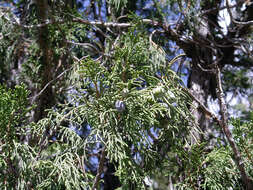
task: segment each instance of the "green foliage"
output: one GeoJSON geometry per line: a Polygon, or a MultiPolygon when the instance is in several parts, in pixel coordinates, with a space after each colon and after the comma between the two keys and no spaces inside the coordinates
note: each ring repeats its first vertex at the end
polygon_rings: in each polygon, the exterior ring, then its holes
{"type": "MultiPolygon", "coordinates": [[[[194,189],[198,188],[205,189],[212,189],[219,190],[223,189],[225,190],[230,188],[235,189],[244,189],[240,178],[240,174],[233,159],[231,147],[219,143],[213,148],[208,150],[205,146],[201,145],[196,145],[192,148],[190,152],[179,151],[178,154],[179,159],[182,160],[181,165],[186,166],[185,171],[186,176],[185,180],[181,183],[177,184],[179,189],[194,189]]],[[[253,177],[252,159],[253,151],[252,143],[251,142],[253,138],[252,131],[253,121],[241,123],[239,119],[232,119],[231,123],[233,126],[233,136],[238,147],[239,147],[243,161],[246,167],[246,170],[251,178],[253,177]]]]}
{"type": "Polygon", "coordinates": [[[116,9],[117,11],[121,8],[124,8],[128,2],[128,0],[109,0],[109,3],[113,5],[116,9]]]}
{"type": "MultiPolygon", "coordinates": [[[[45,12],[45,20],[39,19],[35,1],[18,1],[17,8],[20,13],[20,26],[12,20],[17,17],[12,11],[0,18],[0,83],[7,82],[8,87],[0,85],[0,189],[94,189],[97,183],[97,189],[103,188],[103,177],[108,163],[113,163],[117,171],[111,175],[117,175],[121,183],[120,189],[145,189],[145,179],[150,178],[154,183],[152,188],[156,189],[155,182],[161,190],[173,185],[178,189],[242,189],[241,177],[234,161],[233,152],[224,139],[219,139],[209,147],[205,141],[192,144],[195,130],[201,133],[191,113],[195,107],[191,104],[192,100],[182,89],[182,81],[175,72],[170,69],[172,62],[167,62],[168,54],[179,49],[170,47],[184,42],[182,46],[188,46],[190,52],[198,53],[195,49],[198,39],[192,38],[198,30],[200,8],[195,1],[188,1],[187,5],[180,1],[154,1],[149,11],[140,9],[145,19],[145,25],[141,17],[134,15],[139,3],[146,6],[149,1],[108,0],[105,5],[102,1],[97,1],[83,12],[78,13],[71,5],[74,1],[48,1],[48,8],[45,12]],[[43,105],[52,97],[41,98],[48,95],[61,96],[61,104],[54,104],[49,110],[39,110],[49,114],[35,123],[31,122],[34,109],[30,108],[29,103],[38,102],[38,107],[49,108],[43,105]],[[20,83],[21,80],[28,85],[32,96],[23,85],[14,87],[11,83],[20,83]],[[184,15],[173,23],[170,19],[180,12],[184,15]],[[40,24],[48,21],[53,22],[42,27],[40,24]],[[65,79],[63,73],[69,73],[65,79]],[[149,23],[150,17],[155,22],[149,23]],[[45,33],[38,35],[42,29],[45,33]],[[111,12],[105,13],[109,7],[111,12]],[[108,18],[103,19],[108,13],[108,18]]],[[[252,144],[252,112],[246,112],[250,115],[244,120],[232,120],[233,137],[239,148],[249,176],[253,177],[252,144]]],[[[247,94],[252,85],[246,69],[236,70],[229,69],[223,76],[226,91],[238,91],[247,94]]],[[[208,39],[212,40],[220,30],[208,39]]],[[[222,48],[224,44],[216,48],[222,48]]]]}
{"type": "Polygon", "coordinates": [[[237,144],[241,152],[242,156],[244,159],[244,163],[245,163],[250,176],[252,177],[253,175],[252,171],[253,171],[252,165],[253,161],[252,157],[253,153],[253,147],[252,143],[253,135],[253,120],[252,117],[250,121],[243,122],[239,120],[241,119],[232,119],[231,123],[234,126],[233,131],[235,141],[237,144]]]}
{"type": "Polygon", "coordinates": [[[227,189],[231,188],[236,189],[241,189],[239,183],[240,185],[240,176],[235,164],[232,158],[231,151],[228,147],[218,147],[214,148],[211,152],[206,151],[203,147],[199,146],[195,146],[189,155],[185,154],[185,159],[183,159],[187,162],[183,165],[190,166],[186,171],[186,178],[184,182],[178,184],[179,189],[194,189],[198,188],[205,189],[227,189]]]}
{"type": "Polygon", "coordinates": [[[143,179],[155,167],[159,157],[152,147],[155,149],[157,145],[151,140],[149,135],[151,128],[158,130],[160,135],[157,140],[162,140],[166,145],[166,139],[171,138],[168,143],[171,147],[178,143],[178,139],[181,135],[182,143],[187,134],[188,128],[187,123],[192,121],[188,110],[187,112],[187,105],[190,100],[179,88],[179,79],[173,71],[169,70],[165,70],[165,63],[151,57],[160,56],[158,52],[150,51],[150,44],[147,38],[135,29],[123,35],[115,46],[112,54],[104,60],[93,60],[88,58],[81,63],[79,70],[77,70],[83,83],[83,88],[80,89],[74,98],[78,103],[77,107],[72,105],[68,108],[66,104],[62,111],[57,117],[71,122],[76,126],[80,126],[86,120],[93,130],[85,141],[87,149],[94,146],[94,140],[90,141],[90,139],[96,139],[106,148],[107,158],[112,161],[117,163],[118,167],[116,173],[120,178],[123,185],[122,189],[128,189],[129,185],[133,183],[140,189],[143,185],[143,179]],[[122,101],[125,108],[120,112],[115,105],[116,101],[122,101]],[[161,79],[157,78],[154,73],[163,71],[164,75],[161,79]],[[178,132],[184,129],[184,133],[178,132]]]}
{"type": "Polygon", "coordinates": [[[0,186],[1,188],[14,189],[28,189],[32,188],[39,189],[62,189],[63,187],[69,189],[80,189],[81,186],[85,185],[84,177],[80,168],[75,166],[80,163],[81,165],[80,158],[76,152],[72,150],[75,144],[80,146],[80,138],[74,139],[70,136],[76,136],[76,133],[69,129],[65,128],[59,129],[60,133],[62,130],[62,138],[68,137],[68,141],[62,144],[63,140],[51,143],[52,145],[47,144],[49,139],[42,138],[44,133],[45,135],[46,128],[41,126],[49,126],[51,119],[42,120],[37,124],[31,124],[27,127],[27,115],[30,110],[27,106],[27,102],[28,92],[24,86],[18,86],[14,89],[7,89],[6,87],[0,86],[0,120],[1,126],[0,131],[1,135],[0,144],[0,167],[1,171],[0,186]],[[21,138],[24,138],[28,131],[36,143],[29,145],[20,142],[21,138]],[[72,145],[67,143],[71,141],[72,145]]]}
{"type": "Polygon", "coordinates": [[[3,186],[4,183],[6,183],[6,187],[14,187],[15,182],[16,178],[15,174],[17,172],[15,167],[12,163],[15,159],[15,152],[16,144],[19,138],[22,133],[23,128],[22,128],[26,121],[26,115],[29,110],[27,107],[27,100],[28,92],[24,86],[18,86],[14,89],[8,89],[0,84],[0,120],[1,126],[0,130],[1,136],[0,146],[1,156],[0,155],[1,179],[0,186],[3,186]],[[2,175],[4,171],[5,175],[2,175]],[[6,175],[8,173],[11,175],[6,175]]]}
{"type": "MultiPolygon", "coordinates": [[[[43,119],[37,123],[31,123],[27,126],[28,121],[24,118],[27,112],[27,98],[28,92],[22,87],[12,90],[2,89],[2,112],[8,115],[2,114],[2,120],[4,124],[1,130],[7,134],[3,136],[2,147],[1,168],[4,173],[10,170],[12,179],[2,178],[1,187],[14,187],[18,189],[30,188],[41,189],[78,189],[91,186],[95,178],[94,174],[90,171],[85,169],[85,163],[90,163],[90,150],[94,149],[97,143],[106,148],[106,158],[118,164],[116,173],[120,178],[124,189],[128,189],[130,184],[139,188],[143,187],[143,180],[156,166],[158,155],[154,150],[157,146],[150,137],[151,128],[158,130],[161,141],[166,142],[166,138],[171,137],[170,146],[178,143],[175,136],[184,138],[188,130],[188,122],[192,120],[186,106],[190,100],[179,88],[179,79],[174,72],[168,69],[160,58],[152,58],[165,56],[150,50],[152,45],[145,35],[133,28],[127,34],[123,35],[115,46],[111,55],[103,60],[97,61],[90,58],[83,60],[75,75],[79,75],[83,88],[78,88],[78,93],[72,98],[79,103],[74,106],[70,104],[59,106],[58,110],[51,111],[47,118],[43,119]],[[85,121],[93,128],[88,137],[83,139],[74,131],[65,127],[62,123],[67,123],[76,127],[81,126],[85,121]],[[123,101],[126,110],[120,111],[115,107],[116,101],[123,101]],[[28,130],[31,141],[27,144],[23,144],[20,139],[23,135],[27,135],[28,130]],[[162,78],[157,78],[155,73],[162,73],[162,78]],[[178,133],[183,126],[185,133],[178,133]],[[15,124],[23,124],[22,127],[15,127],[15,124]],[[44,134],[53,134],[48,136],[44,134]]],[[[36,53],[36,45],[29,48],[36,53]]],[[[30,56],[31,62],[27,63],[36,65],[30,56]]]]}
{"type": "MultiPolygon", "coordinates": [[[[14,62],[16,58],[13,54],[21,52],[18,46],[19,43],[18,38],[20,38],[21,30],[17,27],[14,26],[10,23],[3,17],[1,15],[0,20],[0,60],[1,64],[0,65],[0,69],[1,81],[6,81],[8,76],[8,74],[13,67],[13,64],[10,64],[14,62]]],[[[11,14],[7,13],[5,13],[5,17],[11,17],[11,14]]]]}
{"type": "Polygon", "coordinates": [[[24,124],[22,121],[25,120],[25,117],[28,110],[26,106],[27,106],[27,100],[28,92],[25,88],[24,86],[18,86],[14,89],[8,89],[4,86],[0,86],[0,110],[1,132],[3,139],[7,139],[9,144],[13,144],[12,140],[16,141],[17,130],[18,130],[17,125],[24,124]]]}
{"type": "Polygon", "coordinates": [[[241,93],[246,93],[249,88],[252,88],[252,84],[250,79],[248,75],[247,77],[248,70],[246,69],[238,69],[232,70],[230,67],[230,69],[225,71],[224,74],[224,81],[225,85],[228,89],[226,90],[230,91],[234,91],[236,90],[240,92],[241,93]]]}

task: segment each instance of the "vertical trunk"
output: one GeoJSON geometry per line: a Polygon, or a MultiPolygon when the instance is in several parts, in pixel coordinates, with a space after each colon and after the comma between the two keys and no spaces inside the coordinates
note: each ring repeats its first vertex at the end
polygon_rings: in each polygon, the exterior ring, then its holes
{"type": "MultiPolygon", "coordinates": [[[[53,59],[52,61],[53,52],[51,48],[50,50],[49,35],[48,26],[37,27],[38,32],[37,41],[39,46],[41,54],[42,55],[40,61],[41,69],[40,73],[38,77],[41,81],[41,85],[39,89],[32,89],[32,96],[37,98],[32,99],[31,104],[35,104],[36,108],[32,112],[30,118],[30,122],[36,122],[47,115],[46,109],[50,108],[54,102],[54,96],[52,86],[53,85],[48,83],[53,79],[53,59]]],[[[46,22],[48,18],[48,0],[36,0],[36,13],[39,23],[42,24],[46,22]]],[[[24,138],[24,143],[31,144],[37,144],[37,138],[32,138],[28,128],[26,135],[24,138]]],[[[46,130],[45,135],[49,132],[46,130]]],[[[33,84],[30,85],[33,86],[33,84]]]]}
{"type": "MultiPolygon", "coordinates": [[[[188,82],[188,86],[190,89],[192,93],[203,105],[207,105],[207,101],[208,95],[209,94],[207,90],[209,85],[210,79],[207,78],[205,73],[201,71],[197,68],[192,68],[188,82]]],[[[197,123],[201,130],[205,131],[205,130],[209,125],[210,124],[205,115],[201,110],[194,108],[198,108],[198,103],[195,101],[193,101],[193,108],[191,108],[192,114],[194,115],[196,123],[197,123]]],[[[194,131],[193,134],[195,135],[196,139],[201,141],[203,137],[203,136],[198,133],[199,132],[194,131]]],[[[196,143],[195,140],[195,138],[193,138],[192,141],[192,143],[196,143]]]]}
{"type": "MultiPolygon", "coordinates": [[[[192,44],[193,49],[191,49],[192,66],[188,82],[188,86],[193,94],[203,105],[207,106],[207,100],[209,96],[216,98],[216,85],[215,74],[214,74],[206,70],[210,70],[209,65],[214,63],[213,57],[214,59],[215,53],[210,47],[213,45],[209,43],[213,37],[212,35],[214,30],[214,24],[217,24],[218,11],[215,11],[198,18],[197,26],[195,26],[195,34],[192,38],[198,43],[192,44]]],[[[210,129],[211,122],[205,114],[200,110],[192,108],[193,115],[201,130],[205,133],[210,129]]],[[[220,3],[220,0],[212,1],[207,1],[209,0],[203,2],[202,6],[202,10],[204,11],[214,7],[218,7],[220,3]]],[[[193,132],[197,138],[197,140],[203,140],[203,135],[196,132],[193,132]]],[[[194,101],[193,103],[194,107],[198,108],[198,103],[194,101]]],[[[195,140],[192,140],[192,143],[196,143],[195,140]]]]}
{"type": "MultiPolygon", "coordinates": [[[[68,67],[68,63],[67,63],[69,55],[68,53],[64,54],[61,57],[55,56],[55,49],[58,48],[64,48],[62,47],[68,48],[63,37],[61,44],[55,45],[51,45],[50,38],[50,33],[47,25],[42,27],[38,28],[38,43],[42,53],[42,57],[41,61],[42,69],[40,77],[42,82],[41,83],[41,88],[37,92],[36,96],[38,97],[35,103],[37,105],[33,119],[33,121],[37,121],[46,116],[47,112],[46,110],[52,107],[55,103],[56,99],[56,95],[53,89],[53,85],[52,81],[55,79],[57,74],[62,71],[66,67],[68,67]]],[[[56,6],[50,7],[47,0],[36,0],[37,10],[37,14],[40,25],[44,23],[51,18],[49,12],[56,8],[61,8],[56,6]]],[[[67,0],[63,7],[66,12],[70,9],[74,9],[76,2],[75,0],[67,0]]]]}
{"type": "MultiPolygon", "coordinates": [[[[38,34],[39,32],[38,39],[38,43],[41,49],[42,55],[42,69],[43,67],[41,74],[42,81],[41,86],[42,88],[46,86],[53,78],[53,62],[52,60],[53,52],[50,48],[48,37],[49,37],[48,27],[46,26],[42,26],[44,27],[38,28],[38,34]]],[[[51,107],[53,104],[54,100],[54,96],[51,83],[49,84],[38,98],[37,103],[36,101],[37,106],[35,111],[34,120],[35,121],[37,121],[45,116],[46,116],[46,109],[51,107]]],[[[45,23],[48,17],[48,7],[47,0],[38,0],[36,1],[37,7],[37,11],[38,19],[40,23],[45,23]]]]}

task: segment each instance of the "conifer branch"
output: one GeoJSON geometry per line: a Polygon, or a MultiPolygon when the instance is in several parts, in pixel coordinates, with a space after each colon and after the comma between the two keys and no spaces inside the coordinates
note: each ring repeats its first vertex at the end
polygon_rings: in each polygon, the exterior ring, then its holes
{"type": "MultiPolygon", "coordinates": [[[[99,26],[110,27],[114,27],[127,28],[135,25],[131,23],[107,22],[97,21],[91,21],[80,18],[74,18],[70,21],[77,23],[89,25],[99,26]]],[[[46,26],[53,24],[63,24],[67,22],[69,21],[67,20],[62,20],[64,19],[56,20],[50,20],[48,19],[43,22],[43,23],[31,25],[27,25],[21,24],[17,18],[15,18],[11,19],[4,15],[0,15],[3,16],[6,20],[14,25],[20,26],[20,27],[28,29],[45,27],[46,26]]],[[[151,24],[154,26],[162,26],[163,24],[163,23],[155,21],[151,19],[142,19],[141,22],[143,22],[145,24],[151,24]]],[[[173,23],[169,25],[172,25],[176,23],[173,23]]]]}
{"type": "Polygon", "coordinates": [[[223,130],[228,141],[233,151],[235,157],[235,161],[240,172],[242,177],[243,182],[247,188],[248,190],[253,188],[252,184],[252,180],[248,177],[245,170],[245,166],[241,157],[240,153],[236,144],[228,127],[228,113],[224,97],[224,93],[222,89],[220,69],[216,65],[217,74],[216,72],[217,88],[217,93],[219,101],[221,113],[221,120],[204,105],[191,93],[188,89],[184,88],[183,89],[187,94],[197,102],[202,111],[207,115],[214,119],[222,129],[223,130]]]}
{"type": "Polygon", "coordinates": [[[217,94],[219,102],[221,115],[221,120],[219,123],[220,126],[223,130],[230,145],[234,154],[235,158],[234,157],[237,166],[240,172],[242,179],[243,182],[247,190],[253,189],[253,185],[252,181],[247,175],[245,170],[245,166],[242,159],[240,152],[233,138],[228,126],[228,113],[227,108],[224,97],[224,93],[222,88],[221,79],[221,74],[220,69],[217,64],[216,66],[216,70],[217,70],[216,76],[217,86],[217,94]]]}

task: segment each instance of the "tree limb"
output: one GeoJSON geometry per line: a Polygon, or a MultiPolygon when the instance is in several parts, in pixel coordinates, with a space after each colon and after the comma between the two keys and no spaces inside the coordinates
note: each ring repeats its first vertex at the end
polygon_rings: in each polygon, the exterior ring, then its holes
{"type": "Polygon", "coordinates": [[[205,112],[204,113],[208,116],[212,118],[219,124],[220,124],[221,120],[219,119],[218,118],[215,114],[210,111],[207,107],[198,100],[198,98],[193,95],[191,91],[186,88],[183,88],[182,86],[182,90],[188,94],[192,99],[197,102],[201,110],[205,112]]]}
{"type": "Polygon", "coordinates": [[[228,0],[226,0],[226,6],[230,17],[232,22],[239,25],[253,25],[253,19],[252,21],[248,21],[244,22],[236,21],[233,17],[232,13],[230,9],[231,7],[228,0]]]}
{"type": "Polygon", "coordinates": [[[247,190],[249,190],[253,189],[253,185],[252,181],[247,175],[245,170],[245,166],[241,157],[241,155],[237,146],[233,139],[232,134],[229,129],[228,124],[228,113],[227,108],[224,97],[224,93],[222,88],[221,79],[221,73],[219,68],[217,64],[216,66],[216,70],[217,70],[216,76],[217,84],[217,94],[219,102],[221,114],[221,120],[219,123],[220,127],[222,128],[231,147],[233,151],[235,158],[234,157],[237,166],[240,172],[242,179],[243,182],[247,190]]]}

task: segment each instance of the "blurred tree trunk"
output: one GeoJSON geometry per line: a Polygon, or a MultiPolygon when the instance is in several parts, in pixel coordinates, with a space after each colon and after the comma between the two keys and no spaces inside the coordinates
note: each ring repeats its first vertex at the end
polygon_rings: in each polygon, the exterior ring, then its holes
{"type": "MultiPolygon", "coordinates": [[[[49,39],[50,35],[48,30],[48,26],[44,26],[39,28],[38,29],[38,43],[42,53],[42,67],[41,76],[40,76],[42,80],[41,86],[42,88],[48,85],[38,98],[36,102],[37,108],[36,106],[35,114],[33,120],[36,121],[46,116],[46,109],[51,107],[54,103],[55,96],[52,89],[52,84],[47,85],[52,79],[53,81],[53,67],[54,69],[53,63],[54,65],[53,58],[53,51],[50,46],[49,39]]],[[[49,10],[47,0],[37,0],[36,2],[37,8],[37,12],[39,23],[43,24],[44,23],[46,22],[48,18],[48,14],[49,10]]]]}

